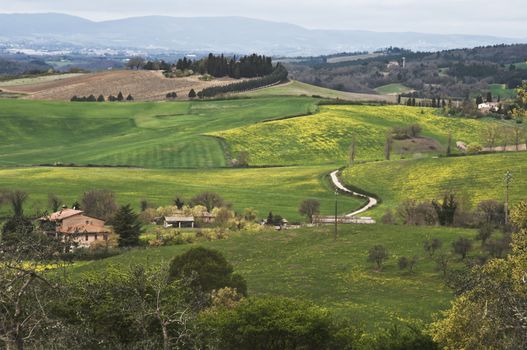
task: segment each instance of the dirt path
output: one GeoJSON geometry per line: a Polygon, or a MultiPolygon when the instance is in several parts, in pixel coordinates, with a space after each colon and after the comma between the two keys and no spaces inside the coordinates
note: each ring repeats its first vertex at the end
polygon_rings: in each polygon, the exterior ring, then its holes
{"type": "Polygon", "coordinates": [[[346,217],[351,217],[356,216],[365,212],[372,208],[378,204],[378,200],[372,197],[367,196],[367,195],[355,192],[345,187],[340,181],[338,177],[339,170],[335,170],[330,174],[332,182],[337,189],[343,192],[348,193],[354,196],[362,198],[368,199],[368,203],[360,209],[346,215],[346,217]]]}

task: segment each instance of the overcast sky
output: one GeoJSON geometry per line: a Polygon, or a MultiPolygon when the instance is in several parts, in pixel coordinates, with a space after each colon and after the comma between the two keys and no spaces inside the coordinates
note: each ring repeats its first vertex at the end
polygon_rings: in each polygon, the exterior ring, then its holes
{"type": "Polygon", "coordinates": [[[412,31],[432,33],[445,33],[480,34],[513,37],[527,37],[527,0],[502,0],[498,1],[478,0],[297,0],[127,0],[0,0],[0,12],[6,13],[19,12],[57,12],[73,14],[94,20],[102,20],[134,16],[158,14],[176,16],[242,16],[298,24],[308,28],[333,29],[357,29],[379,31],[412,31]]]}

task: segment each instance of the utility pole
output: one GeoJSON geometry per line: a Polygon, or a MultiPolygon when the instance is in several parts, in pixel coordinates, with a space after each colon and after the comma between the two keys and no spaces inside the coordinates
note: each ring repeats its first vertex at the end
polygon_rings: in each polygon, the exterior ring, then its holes
{"type": "Polygon", "coordinates": [[[512,173],[508,170],[504,176],[504,180],[506,192],[505,207],[504,205],[505,215],[505,225],[508,225],[509,219],[509,208],[508,210],[509,204],[509,186],[512,180],[512,173]]]}
{"type": "Polygon", "coordinates": [[[335,190],[335,205],[334,222],[335,226],[334,227],[334,240],[338,239],[337,238],[338,219],[338,200],[337,202],[338,194],[338,190],[335,190]]]}

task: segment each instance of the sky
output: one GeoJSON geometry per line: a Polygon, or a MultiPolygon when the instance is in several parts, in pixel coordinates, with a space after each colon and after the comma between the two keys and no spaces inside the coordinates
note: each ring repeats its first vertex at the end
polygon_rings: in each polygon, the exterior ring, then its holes
{"type": "Polygon", "coordinates": [[[326,29],[351,29],[398,32],[408,31],[447,34],[451,33],[492,35],[506,37],[527,37],[527,0],[502,0],[498,1],[478,0],[288,0],[116,0],[0,0],[0,13],[12,13],[57,12],[75,15],[98,21],[102,20],[145,15],[163,15],[193,17],[202,16],[241,16],[297,24],[307,28],[326,29]]]}

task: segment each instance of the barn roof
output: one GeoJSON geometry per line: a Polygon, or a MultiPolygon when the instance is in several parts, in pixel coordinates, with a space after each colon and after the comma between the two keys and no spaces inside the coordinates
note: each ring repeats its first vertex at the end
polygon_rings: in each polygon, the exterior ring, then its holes
{"type": "Polygon", "coordinates": [[[168,223],[179,222],[194,222],[194,217],[192,216],[184,217],[186,216],[174,216],[170,217],[165,217],[165,221],[168,223]]]}

